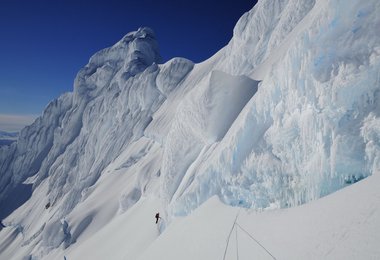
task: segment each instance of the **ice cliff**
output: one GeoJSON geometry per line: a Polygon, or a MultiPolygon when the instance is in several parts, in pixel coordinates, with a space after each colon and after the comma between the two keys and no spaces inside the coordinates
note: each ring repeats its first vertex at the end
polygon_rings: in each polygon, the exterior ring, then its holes
{"type": "Polygon", "coordinates": [[[33,196],[21,208],[29,210],[34,218],[12,214],[5,220],[8,224],[21,226],[27,244],[45,241],[36,247],[34,253],[41,256],[64,243],[67,247],[90,225],[98,225],[95,214],[102,214],[104,220],[125,212],[143,196],[160,198],[168,221],[174,215],[186,215],[213,195],[217,195],[224,203],[251,208],[289,207],[320,198],[372,174],[380,169],[380,87],[380,16],[380,3],[375,0],[364,1],[261,0],[254,8],[242,16],[235,27],[233,37],[227,46],[206,61],[196,64],[183,58],[175,58],[162,65],[154,33],[147,27],[128,34],[116,44],[95,54],[76,77],[73,92],[65,94],[50,103],[42,115],[30,126],[21,131],[18,141],[10,146],[0,148],[0,206],[8,205],[13,190],[22,185],[33,185],[33,196]],[[70,221],[70,214],[85,207],[87,197],[94,195],[104,179],[115,181],[115,188],[107,191],[114,194],[113,202],[98,202],[105,207],[103,213],[92,211],[83,219],[70,221]],[[48,217],[36,222],[38,216],[45,214],[43,207],[48,201],[53,205],[48,217]],[[36,208],[37,197],[45,199],[36,208]]]}

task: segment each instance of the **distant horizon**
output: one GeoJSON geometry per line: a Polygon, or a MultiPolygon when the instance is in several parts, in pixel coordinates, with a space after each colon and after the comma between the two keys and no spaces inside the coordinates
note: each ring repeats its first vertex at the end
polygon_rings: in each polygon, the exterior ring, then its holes
{"type": "Polygon", "coordinates": [[[22,115],[18,114],[0,114],[0,131],[11,133],[20,132],[24,127],[33,123],[34,121],[39,115],[33,114],[28,115],[26,114],[22,115]]]}
{"type": "Polygon", "coordinates": [[[48,103],[66,92],[72,92],[74,79],[78,71],[87,64],[90,57],[98,51],[113,45],[128,33],[144,26],[152,28],[156,34],[163,63],[174,57],[183,57],[198,63],[209,58],[227,44],[232,37],[234,27],[241,16],[255,5],[256,1],[248,1],[222,2],[217,4],[213,1],[154,1],[148,0],[132,1],[110,0],[106,2],[101,0],[89,1],[59,1],[38,0],[34,1],[19,0],[0,3],[0,17],[2,41],[0,43],[0,100],[0,131],[18,131],[41,114],[48,103]]]}

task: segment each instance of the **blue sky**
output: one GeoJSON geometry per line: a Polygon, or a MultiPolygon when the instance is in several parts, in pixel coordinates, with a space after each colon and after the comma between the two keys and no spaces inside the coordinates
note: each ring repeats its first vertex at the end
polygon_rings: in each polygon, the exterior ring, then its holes
{"type": "Polygon", "coordinates": [[[207,59],[228,43],[232,36],[233,27],[242,14],[254,7],[255,1],[241,0],[230,1],[188,0],[167,1],[139,0],[134,1],[106,0],[102,1],[58,0],[1,0],[0,8],[0,130],[13,131],[28,123],[41,113],[48,102],[65,92],[72,91],[74,77],[80,68],[84,66],[96,51],[114,44],[126,34],[143,26],[149,26],[155,31],[159,44],[163,63],[173,57],[180,56],[198,62],[207,59]],[[12,127],[8,125],[11,117],[12,127]]]}

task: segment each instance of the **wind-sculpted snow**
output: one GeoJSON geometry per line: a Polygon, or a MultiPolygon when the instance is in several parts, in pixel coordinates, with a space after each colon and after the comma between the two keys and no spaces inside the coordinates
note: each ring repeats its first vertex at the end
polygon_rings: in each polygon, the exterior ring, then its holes
{"type": "MultiPolygon", "coordinates": [[[[193,63],[189,60],[176,58],[160,68],[156,63],[160,60],[154,34],[149,28],[142,28],[125,36],[120,42],[95,54],[77,76],[74,83],[74,92],[66,94],[50,104],[46,109],[43,116],[37,119],[35,123],[21,132],[18,143],[2,151],[2,160],[1,197],[7,203],[7,196],[14,186],[26,180],[34,185],[33,197],[40,193],[45,195],[44,201],[38,203],[45,204],[49,203],[54,210],[50,213],[48,224],[19,216],[8,223],[22,223],[25,237],[37,239],[42,236],[43,241],[37,255],[42,255],[51,250],[58,247],[64,242],[68,245],[75,240],[77,235],[71,238],[70,229],[61,223],[61,219],[68,215],[78,203],[86,199],[91,186],[96,183],[104,169],[123,151],[143,136],[144,130],[151,121],[153,113],[157,110],[171,92],[192,69],[193,63]],[[34,238],[33,230],[40,224],[37,234],[34,238]]],[[[121,211],[125,210],[139,199],[142,191],[135,187],[133,191],[121,196],[121,211]]],[[[42,214],[41,209],[34,208],[35,214],[42,214]]],[[[30,207],[27,202],[24,207],[30,207]]]]}
{"type": "MultiPolygon", "coordinates": [[[[131,142],[140,138],[145,128],[151,120],[151,115],[163,101],[164,97],[157,88],[155,82],[159,69],[156,64],[160,59],[152,31],[146,27],[128,35],[112,47],[101,51],[92,57],[88,65],[79,72],[75,81],[74,92],[66,94],[55,101],[51,102],[42,115],[30,126],[22,130],[18,142],[7,149],[2,149],[1,161],[0,198],[6,203],[7,195],[12,188],[29,177],[34,175],[34,186],[35,192],[39,191],[38,187],[47,180],[49,184],[45,203],[50,202],[56,209],[50,222],[58,223],[58,220],[69,213],[81,199],[84,191],[96,182],[104,168],[131,142]]],[[[51,228],[50,230],[60,230],[60,228],[51,228]]],[[[28,233],[28,228],[23,230],[28,233]]]]}
{"type": "Polygon", "coordinates": [[[122,84],[123,83],[133,76],[141,72],[153,63],[157,63],[161,60],[158,50],[158,45],[155,39],[154,32],[148,28],[142,28],[135,32],[132,32],[128,34],[121,40],[113,46],[100,51],[93,56],[85,67],[79,71],[74,83],[74,92],[77,98],[92,98],[100,95],[102,90],[104,92],[104,87],[109,86],[111,79],[114,79],[116,73],[119,72],[118,77],[122,84]]]}
{"type": "Polygon", "coordinates": [[[176,212],[184,214],[213,194],[217,194],[228,204],[259,208],[292,206],[310,201],[335,191],[370,175],[379,167],[378,123],[379,105],[380,37],[376,33],[380,20],[376,14],[380,7],[379,3],[375,1],[362,4],[357,1],[349,2],[330,1],[315,5],[316,10],[303,22],[312,25],[299,31],[292,44],[279,62],[268,68],[258,91],[245,108],[220,144],[215,147],[196,165],[198,173],[187,190],[175,204],[176,212]]]}
{"type": "Polygon", "coordinates": [[[91,186],[96,182],[104,168],[131,142],[138,139],[143,135],[143,131],[151,120],[151,115],[159,106],[163,102],[164,98],[156,87],[155,80],[159,69],[154,63],[160,59],[151,29],[145,29],[129,34],[113,47],[99,52],[92,57],[89,64],[79,73],[75,83],[74,93],[79,104],[75,109],[80,116],[80,121],[70,115],[73,125],[67,129],[79,129],[78,137],[67,147],[64,155],[57,158],[47,171],[49,178],[50,200],[54,203],[64,197],[59,215],[63,216],[70,212],[81,199],[83,190],[91,186]]]}
{"type": "Polygon", "coordinates": [[[225,47],[226,57],[225,61],[216,65],[217,68],[234,75],[247,74],[263,62],[284,40],[288,35],[302,20],[314,6],[316,0],[272,0],[270,1],[260,1],[255,5],[253,9],[246,13],[240,18],[235,27],[233,33],[233,37],[230,43],[225,47]]]}
{"type": "MultiPolygon", "coordinates": [[[[32,176],[37,173],[51,150],[55,138],[56,132],[62,124],[64,115],[71,105],[72,99],[72,94],[64,94],[59,98],[51,102],[46,108],[42,116],[37,119],[33,124],[23,129],[20,133],[17,143],[12,144],[9,148],[4,148],[0,149],[0,170],[1,174],[0,183],[0,205],[6,200],[9,192],[20,183],[24,181],[28,177],[32,176]]],[[[67,129],[70,133],[72,130],[67,129]]]]}
{"type": "Polygon", "coordinates": [[[160,72],[157,76],[156,80],[157,88],[167,97],[172,91],[184,78],[192,69],[194,65],[191,61],[183,58],[175,58],[160,66],[160,72]]]}
{"type": "Polygon", "coordinates": [[[187,188],[189,180],[193,177],[194,172],[190,171],[189,166],[198,158],[202,160],[203,153],[201,153],[202,149],[222,139],[244,106],[257,90],[257,83],[251,79],[243,76],[231,76],[219,71],[213,71],[209,78],[204,84],[199,84],[196,89],[192,90],[179,106],[170,131],[166,140],[163,155],[162,173],[164,193],[163,197],[167,196],[171,198],[179,186],[182,181],[187,188]],[[183,178],[187,170],[190,177],[183,178]]]}
{"type": "MultiPolygon", "coordinates": [[[[151,230],[132,241],[137,245],[127,254],[134,258],[156,238],[176,215],[187,215],[215,194],[226,204],[251,208],[278,208],[302,204],[319,198],[360,180],[380,170],[380,123],[379,119],[380,51],[379,19],[380,3],[375,0],[366,1],[262,0],[239,20],[234,30],[234,36],[228,45],[208,60],[197,65],[184,58],[175,58],[164,64],[158,64],[160,57],[152,29],[144,28],[128,34],[116,44],[95,54],[84,68],[80,70],[75,80],[73,93],[66,94],[49,104],[42,116],[21,132],[18,142],[0,149],[0,202],[7,203],[7,197],[16,186],[22,183],[33,184],[34,189],[30,199],[3,222],[22,231],[25,246],[24,251],[36,258],[50,257],[63,248],[79,248],[86,241],[85,247],[92,249],[97,240],[89,237],[111,221],[111,230],[123,237],[123,231],[119,224],[125,219],[129,228],[137,228],[126,219],[138,220],[134,212],[154,213],[159,209],[162,217],[157,234],[151,230]]],[[[99,230],[96,237],[109,233],[110,229],[99,230]]]]}

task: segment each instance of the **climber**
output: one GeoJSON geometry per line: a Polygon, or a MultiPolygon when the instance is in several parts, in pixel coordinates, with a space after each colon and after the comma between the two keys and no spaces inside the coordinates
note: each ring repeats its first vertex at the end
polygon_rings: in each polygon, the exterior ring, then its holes
{"type": "Polygon", "coordinates": [[[156,213],[155,217],[156,219],[156,224],[157,224],[159,219],[161,218],[159,215],[159,213],[156,213]]]}

